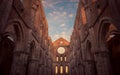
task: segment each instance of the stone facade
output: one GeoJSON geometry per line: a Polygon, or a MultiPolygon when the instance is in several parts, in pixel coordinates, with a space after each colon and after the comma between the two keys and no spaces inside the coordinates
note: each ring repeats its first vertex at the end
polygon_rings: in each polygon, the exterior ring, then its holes
{"type": "Polygon", "coordinates": [[[53,42],[53,47],[54,49],[52,53],[53,57],[53,75],[69,75],[69,57],[68,59],[69,51],[69,42],[63,38],[61,38],[57,39],[57,40],[53,42]]]}
{"type": "Polygon", "coordinates": [[[50,50],[52,50],[52,43],[50,38],[48,35],[48,26],[47,22],[43,8],[41,1],[42,0],[0,0],[0,75],[52,75],[52,56],[50,50]]]}
{"type": "Polygon", "coordinates": [[[120,75],[120,70],[119,72],[120,66],[120,44],[120,5],[120,1],[118,0],[80,0],[78,7],[73,32],[71,37],[70,48],[70,57],[69,55],[70,61],[70,74],[73,75],[120,75]]]}

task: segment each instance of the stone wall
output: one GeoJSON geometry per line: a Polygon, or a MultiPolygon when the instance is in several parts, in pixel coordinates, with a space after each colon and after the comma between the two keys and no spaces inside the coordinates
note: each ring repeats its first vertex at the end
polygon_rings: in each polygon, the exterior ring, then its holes
{"type": "MultiPolygon", "coordinates": [[[[112,75],[110,74],[115,75],[113,71],[114,68],[112,68],[110,56],[113,56],[111,55],[110,54],[110,50],[109,50],[107,45],[105,45],[109,42],[105,40],[108,38],[110,39],[109,36],[113,35],[117,37],[120,33],[120,27],[119,23],[120,19],[119,17],[120,15],[119,11],[120,11],[118,7],[119,7],[120,3],[118,0],[84,0],[80,0],[78,7],[78,8],[74,25],[73,33],[72,33],[70,46],[71,52],[70,56],[71,62],[70,61],[71,69],[71,75],[112,75]],[[83,8],[84,10],[81,9],[83,8]],[[109,27],[111,26],[112,28],[109,27]],[[82,12],[83,11],[85,12],[82,12]]],[[[119,44],[120,43],[116,44],[119,45],[119,44]]],[[[112,38],[114,38],[113,36],[112,38]]],[[[114,62],[113,60],[112,62],[114,62]]],[[[119,72],[118,74],[120,74],[119,72]]]]}
{"type": "MultiPolygon", "coordinates": [[[[12,62],[7,64],[9,64],[8,67],[3,67],[6,65],[4,64],[4,66],[0,68],[1,71],[0,72],[1,75],[52,75],[52,58],[50,50],[52,49],[51,44],[52,44],[51,40],[48,35],[48,26],[43,8],[41,1],[42,0],[30,0],[32,1],[26,0],[1,0],[0,5],[0,41],[1,45],[0,48],[1,52],[3,52],[7,52],[3,54],[1,53],[0,56],[0,67],[4,63],[11,61],[12,62]],[[8,51],[9,49],[8,48],[4,48],[1,46],[7,47],[7,44],[6,44],[4,39],[10,40],[10,43],[12,42],[14,46],[10,52],[12,52],[12,55],[11,60],[8,60],[7,56],[11,55],[10,53],[6,54],[8,51]],[[9,71],[10,72],[6,74],[5,71],[9,71]],[[6,56],[6,60],[4,60],[4,56],[6,56]],[[9,67],[10,66],[12,67],[9,67]]],[[[12,46],[10,44],[10,49],[12,46]]]]}

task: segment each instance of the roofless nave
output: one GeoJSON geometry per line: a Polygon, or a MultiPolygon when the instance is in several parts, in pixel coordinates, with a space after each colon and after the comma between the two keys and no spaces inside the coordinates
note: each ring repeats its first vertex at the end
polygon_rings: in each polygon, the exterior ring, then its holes
{"type": "Polygon", "coordinates": [[[75,20],[73,32],[72,33],[70,42],[67,41],[63,38],[61,38],[52,43],[51,39],[48,35],[48,26],[47,22],[41,1],[42,0],[30,0],[32,1],[26,0],[0,0],[0,75],[120,75],[120,70],[119,72],[120,66],[120,32],[120,0],[78,0],[80,1],[78,7],[75,20]]]}

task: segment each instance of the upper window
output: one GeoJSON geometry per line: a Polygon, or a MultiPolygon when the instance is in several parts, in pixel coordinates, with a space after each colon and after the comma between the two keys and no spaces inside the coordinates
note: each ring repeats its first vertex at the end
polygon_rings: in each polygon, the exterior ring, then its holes
{"type": "Polygon", "coordinates": [[[56,61],[59,61],[59,57],[56,57],[56,61]]]}
{"type": "Polygon", "coordinates": [[[63,61],[63,57],[60,57],[60,60],[63,61]]]}
{"type": "Polygon", "coordinates": [[[65,52],[65,48],[63,47],[59,47],[57,50],[58,53],[60,54],[64,54],[65,52]]]}
{"type": "Polygon", "coordinates": [[[64,58],[65,62],[67,59],[65,56],[64,58]]]}
{"type": "Polygon", "coordinates": [[[88,23],[87,22],[86,14],[84,6],[83,8],[82,6],[81,10],[82,22],[84,24],[88,23]]]}

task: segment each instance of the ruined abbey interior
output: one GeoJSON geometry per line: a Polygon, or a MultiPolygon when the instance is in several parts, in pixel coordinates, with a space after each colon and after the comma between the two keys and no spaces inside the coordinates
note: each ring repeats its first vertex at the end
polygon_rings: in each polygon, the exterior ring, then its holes
{"type": "Polygon", "coordinates": [[[61,37],[55,41],[53,43],[48,33],[48,29],[49,27],[41,0],[0,0],[0,75],[120,75],[120,0],[79,0],[79,3],[77,9],[75,21],[74,23],[72,35],[70,37],[70,42],[65,39],[61,37]]]}

